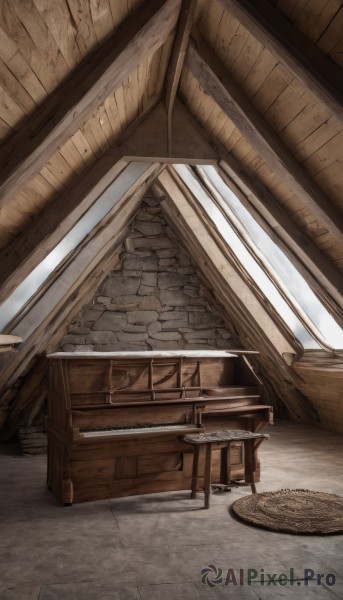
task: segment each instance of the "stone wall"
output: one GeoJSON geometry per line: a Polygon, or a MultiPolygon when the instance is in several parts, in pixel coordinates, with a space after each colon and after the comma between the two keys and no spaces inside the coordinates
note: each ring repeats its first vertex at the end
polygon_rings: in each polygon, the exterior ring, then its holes
{"type": "Polygon", "coordinates": [[[60,349],[64,351],[127,351],[165,349],[220,349],[240,346],[239,341],[231,336],[220,316],[212,309],[207,299],[210,295],[209,290],[201,283],[191,259],[180,246],[164,219],[157,201],[149,194],[144,200],[132,224],[131,232],[125,243],[125,249],[120,262],[103,283],[97,292],[91,304],[84,307],[69,326],[68,334],[62,340],[60,349]]]}

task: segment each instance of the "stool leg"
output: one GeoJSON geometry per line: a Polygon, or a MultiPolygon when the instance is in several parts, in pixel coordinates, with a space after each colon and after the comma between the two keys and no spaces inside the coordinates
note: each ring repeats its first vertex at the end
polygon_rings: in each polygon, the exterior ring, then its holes
{"type": "Polygon", "coordinates": [[[205,494],[205,509],[208,509],[210,505],[211,480],[211,473],[212,451],[212,447],[211,443],[206,444],[206,449],[205,472],[204,490],[205,494]]]}
{"type": "Polygon", "coordinates": [[[221,449],[220,475],[220,483],[224,485],[228,485],[231,479],[231,466],[230,447],[230,443],[229,443],[221,449]]]}
{"type": "Polygon", "coordinates": [[[256,484],[255,486],[256,480],[256,453],[254,444],[254,440],[248,439],[244,441],[245,475],[245,479],[246,483],[250,483],[251,487],[252,493],[256,493],[256,484]]]}
{"type": "Polygon", "coordinates": [[[193,458],[192,477],[192,484],[191,499],[195,499],[196,497],[197,485],[198,479],[199,457],[200,451],[200,447],[197,445],[194,446],[193,454],[193,458]]]}

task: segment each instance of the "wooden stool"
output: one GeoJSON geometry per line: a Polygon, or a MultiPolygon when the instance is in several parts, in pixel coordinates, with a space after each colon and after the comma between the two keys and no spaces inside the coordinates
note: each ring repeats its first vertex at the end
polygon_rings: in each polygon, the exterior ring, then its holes
{"type": "Polygon", "coordinates": [[[227,473],[227,452],[232,441],[240,441],[244,443],[244,456],[245,482],[250,484],[252,493],[256,493],[257,450],[264,439],[269,439],[269,435],[241,430],[231,430],[227,429],[209,433],[192,434],[184,436],[183,441],[189,443],[193,446],[192,490],[191,495],[192,500],[196,498],[197,485],[199,476],[199,466],[200,446],[205,444],[206,448],[206,453],[204,479],[205,508],[209,508],[210,502],[211,481],[212,451],[213,447],[217,448],[221,448],[221,459],[220,482],[224,484],[228,484],[226,473],[224,475],[224,465],[227,473]]]}

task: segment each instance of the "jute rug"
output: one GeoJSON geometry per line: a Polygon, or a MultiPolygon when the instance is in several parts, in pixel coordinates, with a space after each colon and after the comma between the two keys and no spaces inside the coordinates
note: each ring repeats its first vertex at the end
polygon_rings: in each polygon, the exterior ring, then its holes
{"type": "Polygon", "coordinates": [[[279,491],[253,494],[242,498],[233,503],[231,510],[239,519],[262,528],[276,531],[300,534],[318,534],[323,535],[343,533],[343,497],[332,494],[299,489],[293,490],[284,489],[279,491]]]}

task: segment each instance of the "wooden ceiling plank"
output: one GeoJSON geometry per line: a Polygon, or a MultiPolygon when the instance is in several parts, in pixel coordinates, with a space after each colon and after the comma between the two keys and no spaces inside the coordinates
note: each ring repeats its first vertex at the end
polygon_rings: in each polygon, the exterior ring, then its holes
{"type": "Polygon", "coordinates": [[[62,193],[65,189],[66,187],[62,181],[57,177],[53,171],[48,168],[48,166],[44,166],[40,173],[40,174],[58,193],[62,193]]]}
{"type": "Polygon", "coordinates": [[[85,163],[82,156],[71,138],[59,149],[59,152],[64,159],[68,163],[75,173],[80,174],[84,173],[85,167],[85,163]]]}
{"type": "Polygon", "coordinates": [[[303,85],[298,80],[294,79],[284,91],[275,101],[269,109],[264,114],[264,116],[276,132],[279,134],[303,111],[308,104],[302,95],[303,89],[303,85]]]}
{"type": "Polygon", "coordinates": [[[41,82],[35,73],[31,68],[24,56],[18,51],[6,64],[16,78],[21,84],[32,98],[36,105],[43,101],[46,96],[46,91],[41,82]]]}
{"type": "Polygon", "coordinates": [[[76,25],[77,31],[77,40],[80,51],[83,57],[93,51],[98,45],[97,37],[96,36],[90,10],[90,2],[81,2],[78,0],[68,0],[68,8],[76,25]]]}
{"type": "Polygon", "coordinates": [[[194,19],[195,9],[197,0],[182,0],[181,10],[174,43],[166,78],[165,87],[165,104],[168,117],[168,149],[170,156],[172,152],[172,113],[186,53],[189,40],[194,19]]]}
{"type": "Polygon", "coordinates": [[[289,23],[285,17],[266,0],[219,0],[224,8],[240,20],[244,27],[265,46],[271,50],[293,73],[298,78],[316,94],[321,101],[329,105],[333,111],[343,119],[343,75],[341,70],[335,65],[299,31],[289,23]]]}
{"type": "Polygon", "coordinates": [[[109,36],[112,33],[114,25],[112,17],[111,7],[109,1],[110,0],[98,0],[95,2],[90,2],[90,9],[91,17],[93,24],[96,36],[99,44],[101,44],[105,38],[109,36]]]}
{"type": "Polygon", "coordinates": [[[229,77],[225,69],[203,39],[197,34],[197,39],[190,42],[186,58],[186,65],[190,69],[207,92],[227,114],[240,130],[249,143],[253,146],[270,166],[276,175],[289,184],[294,191],[337,239],[343,240],[343,216],[330,201],[311,177],[295,159],[291,150],[279,139],[277,135],[256,110],[242,92],[229,77]]]}
{"type": "Polygon", "coordinates": [[[91,147],[88,142],[81,130],[79,130],[69,139],[72,141],[82,157],[86,165],[88,166],[94,162],[95,156],[93,152],[91,147]]]}
{"type": "Polygon", "coordinates": [[[170,33],[175,28],[177,12],[181,0],[151,0],[148,4],[144,3],[127,21],[116,36],[116,45],[111,38],[77,71],[75,75],[61,86],[35,116],[31,117],[28,125],[20,130],[0,151],[0,155],[3,166],[3,174],[0,180],[1,203],[3,204],[21,188],[35,172],[39,171],[53,153],[82,125],[84,121],[105,99],[108,95],[116,89],[130,72],[147,56],[155,51],[163,44],[170,33]],[[15,152],[10,150],[15,148],[15,152]]]}
{"type": "Polygon", "coordinates": [[[219,26],[217,32],[215,43],[212,47],[216,53],[222,59],[223,63],[227,53],[227,42],[230,38],[230,22],[232,18],[228,12],[224,10],[220,20],[219,26]]]}
{"type": "Polygon", "coordinates": [[[280,62],[276,62],[275,66],[267,76],[263,83],[252,97],[252,101],[256,109],[263,115],[273,104],[277,99],[287,88],[293,79],[292,74],[280,62]]]}
{"type": "Polygon", "coordinates": [[[7,123],[0,117],[0,141],[2,141],[6,139],[10,134],[11,133],[11,129],[7,123]]]}
{"type": "Polygon", "coordinates": [[[330,56],[330,58],[340,66],[343,64],[343,59],[341,54],[343,42],[342,41],[343,13],[343,5],[320,39],[318,43],[318,47],[324,52],[330,56]]]}
{"type": "MultiPolygon", "coordinates": [[[[125,153],[125,146],[122,138],[118,144],[110,149],[63,193],[47,206],[32,223],[25,236],[19,236],[6,248],[0,252],[0,262],[2,266],[0,277],[1,284],[0,303],[8,296],[18,283],[24,279],[31,271],[62,238],[83,214],[114,180],[127,164],[123,157],[125,153]]],[[[125,140],[126,145],[130,143],[130,138],[134,136],[142,123],[150,114],[155,107],[156,102],[152,102],[145,114],[136,119],[126,131],[125,140]]],[[[24,198],[22,203],[24,208],[28,205],[24,198]]],[[[0,212],[7,210],[5,206],[0,212]]]]}
{"type": "Polygon", "coordinates": [[[104,108],[107,114],[112,131],[112,139],[116,139],[120,134],[122,132],[118,110],[115,96],[112,94],[105,100],[104,104],[104,108]]]}
{"type": "Polygon", "coordinates": [[[110,146],[104,130],[100,122],[101,118],[99,108],[88,121],[83,125],[83,130],[87,138],[92,141],[92,145],[94,152],[98,155],[103,154],[110,146]],[[97,150],[98,147],[99,153],[97,150]]]}
{"type": "Polygon", "coordinates": [[[11,96],[13,100],[21,109],[26,115],[33,111],[35,109],[36,105],[32,98],[25,89],[22,84],[13,74],[1,58],[0,60],[0,84],[7,92],[11,96]]]}
{"type": "Polygon", "coordinates": [[[160,49],[156,51],[152,57],[150,62],[149,69],[148,77],[145,88],[145,102],[144,100],[145,107],[150,103],[152,99],[158,95],[157,88],[158,90],[158,85],[161,85],[158,79],[158,74],[160,62],[161,55],[163,48],[165,44],[160,49]]]}
{"type": "Polygon", "coordinates": [[[6,25],[10,23],[11,33],[17,36],[22,53],[23,51],[22,40],[25,40],[25,46],[29,49],[30,63],[32,68],[43,83],[47,91],[51,91],[53,89],[68,76],[69,72],[68,66],[55,41],[32,0],[21,2],[8,3],[6,9],[6,4],[9,0],[5,0],[4,4],[5,20],[6,25]],[[46,60],[42,62],[42,54],[46,60]]]}
{"type": "Polygon", "coordinates": [[[258,59],[262,52],[263,48],[262,44],[252,36],[248,36],[245,44],[241,52],[237,58],[234,65],[230,71],[235,80],[242,86],[254,67],[258,59]]]}
{"type": "Polygon", "coordinates": [[[309,158],[333,138],[337,135],[338,132],[343,130],[343,129],[339,127],[340,123],[334,114],[332,117],[325,121],[320,125],[301,142],[294,147],[294,153],[298,160],[302,162],[309,158]]]}
{"type": "Polygon", "coordinates": [[[24,118],[25,114],[21,107],[14,101],[4,88],[0,84],[0,118],[13,130],[18,126],[18,122],[24,118]]]}
{"type": "Polygon", "coordinates": [[[266,47],[262,51],[250,72],[248,76],[242,84],[242,88],[245,92],[248,98],[250,98],[254,96],[263,84],[264,82],[273,70],[277,64],[277,59],[266,47]]]}
{"type": "Polygon", "coordinates": [[[0,3],[0,19],[2,26],[0,32],[1,41],[5,44],[0,46],[3,59],[19,80],[18,76],[11,64],[18,55],[23,55],[23,62],[27,63],[28,71],[32,71],[34,75],[40,82],[43,88],[45,97],[48,90],[54,89],[58,85],[60,81],[56,76],[54,70],[48,69],[33,41],[13,8],[13,3],[6,0],[0,3]],[[11,46],[5,43],[11,41],[11,46]],[[6,55],[12,54],[6,60],[6,55]]]}
{"type": "Polygon", "coordinates": [[[312,43],[317,44],[318,41],[323,33],[334,18],[341,7],[341,0],[326,0],[326,2],[309,2],[304,11],[295,22],[296,28],[303,32],[312,43]]]}
{"type": "Polygon", "coordinates": [[[77,35],[77,29],[70,12],[68,9],[68,4],[63,0],[54,0],[53,4],[48,0],[33,0],[34,3],[51,34],[55,40],[69,68],[74,68],[82,59],[82,55],[78,46],[76,37],[77,35]]]}
{"type": "Polygon", "coordinates": [[[331,118],[332,114],[327,107],[319,103],[308,104],[280,133],[281,138],[287,143],[296,146],[300,144],[320,126],[331,118]]]}

